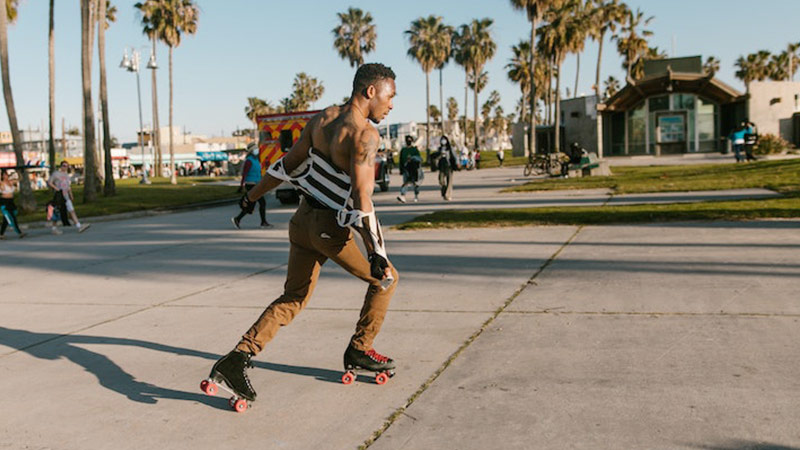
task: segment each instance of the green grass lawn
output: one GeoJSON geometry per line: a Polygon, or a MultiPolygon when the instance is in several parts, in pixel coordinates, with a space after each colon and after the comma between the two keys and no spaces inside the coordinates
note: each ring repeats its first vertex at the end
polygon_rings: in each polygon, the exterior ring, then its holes
{"type": "Polygon", "coordinates": [[[565,179],[545,179],[532,181],[523,185],[507,188],[504,192],[525,192],[543,190],[608,188],[619,194],[628,193],[663,192],[733,189],[748,188],[766,188],[779,192],[796,191],[800,181],[800,158],[792,160],[760,161],[744,164],[711,164],[683,166],[612,167],[613,176],[601,177],[601,176],[565,179]]]}
{"type": "Polygon", "coordinates": [[[403,229],[538,225],[545,224],[612,224],[702,220],[747,220],[769,218],[800,218],[800,160],[767,161],[736,165],[728,164],[685,166],[618,167],[613,169],[615,176],[536,181],[504,190],[508,192],[522,192],[565,189],[609,188],[616,193],[666,192],[750,188],[768,188],[784,195],[770,199],[661,204],[584,207],[560,207],[489,210],[441,211],[418,217],[397,227],[403,229]]]}
{"type": "MultiPolygon", "coordinates": [[[[168,207],[173,207],[226,199],[233,199],[238,197],[235,187],[209,184],[210,182],[228,180],[232,177],[180,177],[177,185],[170,184],[168,178],[154,178],[151,185],[139,185],[139,179],[128,179],[116,180],[117,195],[112,197],[104,197],[102,192],[98,193],[97,201],[87,204],[83,203],[83,185],[72,185],[76,211],[80,218],[168,207]]],[[[20,216],[20,222],[24,223],[45,220],[45,205],[52,197],[52,191],[48,190],[35,191],[37,203],[37,212],[20,216]]]]}

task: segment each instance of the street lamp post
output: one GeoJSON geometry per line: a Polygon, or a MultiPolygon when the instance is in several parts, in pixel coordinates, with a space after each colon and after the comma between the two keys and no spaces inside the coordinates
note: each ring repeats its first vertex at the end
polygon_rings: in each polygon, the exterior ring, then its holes
{"type": "Polygon", "coordinates": [[[131,56],[129,59],[127,49],[124,51],[122,63],[120,63],[120,67],[136,74],[138,103],[139,121],[139,129],[137,133],[139,146],[141,150],[142,160],[142,178],[139,184],[150,184],[147,174],[145,163],[145,152],[143,142],[143,126],[141,100],[139,72],[139,62],[140,54],[136,48],[131,48],[131,56]]]}

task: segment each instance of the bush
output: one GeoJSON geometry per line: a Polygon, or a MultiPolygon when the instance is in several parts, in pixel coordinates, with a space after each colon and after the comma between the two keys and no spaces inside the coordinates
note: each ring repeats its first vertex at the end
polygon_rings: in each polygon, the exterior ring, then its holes
{"type": "Polygon", "coordinates": [[[754,149],[754,153],[759,155],[776,154],[781,153],[790,147],[790,144],[779,136],[771,134],[766,134],[759,137],[758,143],[754,149]]]}

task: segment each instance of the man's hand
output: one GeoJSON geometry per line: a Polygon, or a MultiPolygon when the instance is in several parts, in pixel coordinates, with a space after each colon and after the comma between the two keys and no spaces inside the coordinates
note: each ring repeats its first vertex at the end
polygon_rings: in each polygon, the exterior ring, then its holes
{"type": "Polygon", "coordinates": [[[382,256],[376,253],[371,253],[369,257],[371,276],[379,280],[382,280],[390,275],[388,261],[382,256]]]}
{"type": "Polygon", "coordinates": [[[241,198],[239,202],[239,206],[241,210],[248,214],[252,214],[254,210],[256,203],[250,200],[246,192],[241,198]]]}

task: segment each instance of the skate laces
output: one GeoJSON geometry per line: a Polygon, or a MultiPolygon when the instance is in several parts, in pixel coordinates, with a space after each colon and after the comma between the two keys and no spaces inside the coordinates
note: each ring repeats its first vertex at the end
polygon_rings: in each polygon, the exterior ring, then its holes
{"type": "Polygon", "coordinates": [[[389,358],[376,352],[374,349],[372,349],[366,352],[365,351],[365,355],[369,357],[373,360],[379,363],[385,363],[387,362],[389,358]]]}
{"type": "MultiPolygon", "coordinates": [[[[248,368],[254,368],[253,364],[251,360],[252,354],[248,353],[244,353],[244,365],[245,369],[248,368]]],[[[248,375],[246,370],[242,370],[242,375],[245,382],[248,388],[251,392],[254,391],[248,375]]]]}

